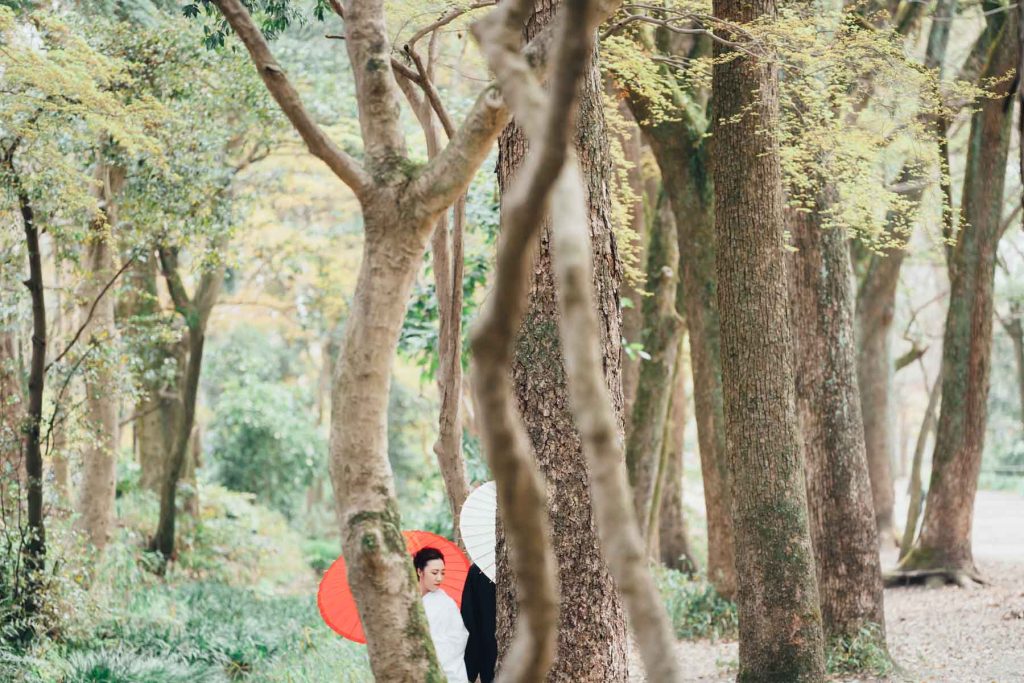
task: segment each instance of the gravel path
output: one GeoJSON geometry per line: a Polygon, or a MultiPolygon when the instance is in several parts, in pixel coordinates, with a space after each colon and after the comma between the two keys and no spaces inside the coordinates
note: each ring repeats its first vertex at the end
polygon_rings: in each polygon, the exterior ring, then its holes
{"type": "MultiPolygon", "coordinates": [[[[973,535],[976,564],[988,583],[977,587],[917,587],[888,589],[885,594],[888,644],[899,669],[885,681],[923,683],[1024,683],[1024,498],[1008,493],[980,491],[976,501],[973,535]]],[[[679,642],[676,651],[686,674],[685,681],[720,682],[734,681],[738,649],[735,642],[679,642]]],[[[883,552],[883,569],[895,565],[896,552],[890,549],[883,552]]],[[[632,680],[643,681],[638,660],[632,668],[639,674],[632,680]]],[[[905,502],[898,501],[897,511],[906,510],[905,502]]],[[[879,679],[845,679],[850,680],[874,681],[879,679]]]]}

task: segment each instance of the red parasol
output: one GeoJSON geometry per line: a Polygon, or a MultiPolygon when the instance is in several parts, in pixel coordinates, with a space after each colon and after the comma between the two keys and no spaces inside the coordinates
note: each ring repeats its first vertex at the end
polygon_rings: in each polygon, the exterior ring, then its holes
{"type": "MultiPolygon", "coordinates": [[[[330,628],[344,637],[358,643],[367,643],[355,601],[348,584],[344,557],[339,557],[326,572],[320,584],[317,602],[322,617],[330,628]]],[[[445,577],[441,587],[461,608],[461,598],[470,563],[454,543],[438,535],[424,531],[403,531],[408,552],[413,555],[424,547],[436,547],[445,557],[445,577]]]]}

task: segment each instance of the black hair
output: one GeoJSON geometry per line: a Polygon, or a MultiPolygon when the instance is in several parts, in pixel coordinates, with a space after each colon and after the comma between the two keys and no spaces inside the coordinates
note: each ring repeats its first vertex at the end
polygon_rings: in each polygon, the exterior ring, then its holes
{"type": "Polygon", "coordinates": [[[431,560],[440,560],[444,563],[444,556],[438,548],[430,547],[424,547],[414,554],[413,558],[414,566],[418,571],[422,571],[431,560]]]}

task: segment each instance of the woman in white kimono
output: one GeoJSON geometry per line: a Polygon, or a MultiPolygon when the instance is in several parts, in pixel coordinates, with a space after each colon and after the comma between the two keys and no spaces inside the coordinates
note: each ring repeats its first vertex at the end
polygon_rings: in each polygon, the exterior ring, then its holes
{"type": "Polygon", "coordinates": [[[415,554],[414,561],[430,632],[441,667],[449,683],[468,683],[464,658],[464,654],[469,634],[465,627],[457,604],[441,587],[444,577],[444,556],[437,548],[428,547],[422,549],[415,554]]]}

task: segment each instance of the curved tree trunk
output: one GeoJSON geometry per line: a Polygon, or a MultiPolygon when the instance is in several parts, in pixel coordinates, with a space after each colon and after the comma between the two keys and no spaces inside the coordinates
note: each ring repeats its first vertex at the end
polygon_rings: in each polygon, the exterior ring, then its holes
{"type": "Polygon", "coordinates": [[[633,427],[628,436],[625,455],[641,537],[650,545],[650,540],[657,535],[655,494],[663,468],[661,464],[666,421],[672,390],[682,322],[675,310],[678,278],[676,269],[680,261],[674,219],[669,209],[667,197],[662,197],[657,215],[652,225],[646,266],[647,276],[645,289],[648,293],[643,302],[642,343],[648,357],[642,360],[632,416],[633,427]]]}
{"type": "MultiPolygon", "coordinates": [[[[627,672],[627,632],[622,607],[599,548],[590,492],[588,469],[570,408],[557,322],[558,310],[550,253],[550,223],[544,222],[527,311],[519,335],[512,371],[519,410],[548,488],[547,500],[560,586],[561,602],[557,655],[548,680],[625,681],[627,672]]],[[[609,219],[608,179],[610,171],[606,148],[600,77],[594,62],[581,83],[576,139],[577,151],[587,184],[594,256],[594,284],[600,320],[605,374],[620,420],[622,405],[621,380],[619,372],[620,334],[618,303],[619,270],[609,219]]],[[[499,140],[498,178],[503,192],[507,189],[526,155],[526,143],[521,129],[509,125],[499,140]]],[[[516,614],[514,593],[504,580],[508,558],[499,556],[498,614],[500,647],[507,646],[516,614]]],[[[557,3],[552,0],[538,1],[525,33],[529,39],[538,33],[553,19],[557,3]]]]}
{"type": "Polygon", "coordinates": [[[116,369],[116,362],[103,354],[115,343],[117,332],[114,319],[115,298],[109,284],[115,276],[114,260],[115,244],[112,233],[116,218],[113,201],[124,182],[124,172],[101,162],[97,164],[95,175],[100,212],[91,223],[85,258],[88,274],[79,292],[84,333],[89,348],[83,352],[93,354],[90,370],[85,376],[85,417],[90,433],[90,441],[83,454],[82,475],[77,506],[78,524],[86,533],[92,545],[101,550],[107,543],[113,522],[116,481],[116,464],[119,432],[116,369]]]}
{"type": "Polygon", "coordinates": [[[666,425],[662,456],[664,464],[664,472],[660,508],[658,512],[658,556],[665,567],[689,573],[697,568],[690,546],[683,499],[684,461],[684,438],[688,419],[686,357],[683,351],[685,338],[680,341],[680,346],[673,375],[673,386],[666,425]]]}
{"type": "Polygon", "coordinates": [[[1003,196],[1014,101],[1006,74],[1016,67],[1019,55],[1016,12],[1005,18],[983,74],[986,79],[1002,78],[995,92],[1001,97],[982,100],[972,118],[961,210],[966,224],[959,234],[952,256],[951,287],[943,347],[941,404],[931,476],[921,533],[916,545],[899,566],[904,570],[941,570],[960,582],[964,576],[977,577],[971,546],[973,509],[984,443],[991,358],[994,277],[997,246],[1001,233],[1003,196]]]}
{"type": "Polygon", "coordinates": [[[358,280],[336,367],[331,404],[331,477],[339,504],[338,511],[349,581],[355,594],[387,596],[391,598],[359,603],[360,615],[368,633],[399,629],[405,638],[414,638],[413,659],[400,659],[397,652],[388,652],[386,642],[369,638],[370,659],[379,680],[431,680],[440,677],[419,602],[399,598],[416,595],[414,572],[405,550],[391,470],[387,458],[387,407],[393,361],[407,304],[429,232],[397,229],[384,230],[384,226],[403,225],[395,208],[382,198],[381,206],[364,206],[366,237],[358,280]]]}
{"type": "Polygon", "coordinates": [[[867,462],[857,380],[851,263],[847,235],[841,228],[822,226],[821,217],[836,198],[826,185],[813,212],[788,211],[796,254],[792,255],[790,274],[797,400],[807,468],[807,495],[825,635],[829,637],[856,637],[866,625],[878,627],[878,644],[885,648],[883,596],[878,541],[867,462]]]}
{"type": "MultiPolygon", "coordinates": [[[[733,494],[740,636],[738,681],[820,681],[824,679],[823,635],[808,517],[804,463],[796,405],[792,339],[785,260],[783,198],[777,133],[779,123],[778,79],[774,64],[749,55],[729,55],[732,60],[716,62],[713,72],[716,123],[712,137],[719,311],[721,315],[722,362],[728,457],[733,494]]],[[[728,22],[773,21],[777,12],[775,0],[754,0],[748,3],[714,0],[714,17],[728,22]]],[[[715,44],[716,56],[727,54],[728,48],[715,44]]]]}

